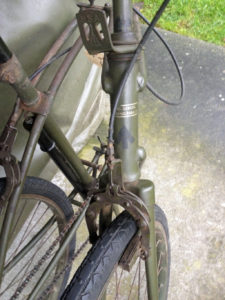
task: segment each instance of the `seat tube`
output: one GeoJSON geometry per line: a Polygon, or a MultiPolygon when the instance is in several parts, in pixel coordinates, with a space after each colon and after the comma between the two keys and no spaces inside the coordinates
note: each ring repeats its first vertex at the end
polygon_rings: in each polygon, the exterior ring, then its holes
{"type": "MultiPolygon", "coordinates": [[[[137,63],[131,72],[121,95],[117,109],[114,127],[114,136],[115,158],[119,158],[122,160],[123,178],[124,182],[133,182],[138,180],[140,175],[138,160],[138,113],[137,90],[137,63]]],[[[112,35],[112,40],[114,45],[128,45],[137,44],[137,40],[134,32],[133,31],[132,2],[129,0],[124,0],[118,1],[113,1],[114,31],[112,35]]],[[[114,107],[116,91],[123,75],[132,58],[132,53],[123,54],[119,53],[110,53],[107,57],[109,70],[108,75],[110,79],[110,94],[111,108],[114,107]]]]}

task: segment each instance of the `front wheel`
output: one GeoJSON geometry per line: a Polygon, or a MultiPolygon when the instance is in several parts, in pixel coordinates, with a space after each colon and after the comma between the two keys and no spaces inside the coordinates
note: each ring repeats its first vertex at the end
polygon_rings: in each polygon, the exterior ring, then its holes
{"type": "MultiPolygon", "coordinates": [[[[106,300],[117,299],[119,300],[126,299],[134,300],[139,299],[148,299],[147,293],[146,280],[145,263],[141,259],[137,259],[130,272],[125,271],[119,267],[118,263],[127,246],[137,231],[137,227],[135,221],[127,212],[124,212],[115,219],[89,252],[62,296],[61,300],[83,300],[108,299],[106,300]]],[[[167,221],[164,212],[157,206],[155,206],[155,220],[156,236],[157,254],[158,268],[159,300],[166,300],[168,291],[170,262],[170,253],[168,229],[167,221]]]]}

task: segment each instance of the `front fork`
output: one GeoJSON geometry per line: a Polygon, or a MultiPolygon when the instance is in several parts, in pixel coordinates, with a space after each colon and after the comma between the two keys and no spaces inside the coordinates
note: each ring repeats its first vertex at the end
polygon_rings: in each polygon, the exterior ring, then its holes
{"type": "MultiPolygon", "coordinates": [[[[141,63],[137,61],[127,81],[120,98],[116,113],[114,128],[114,140],[115,158],[121,159],[122,163],[122,171],[123,181],[127,189],[141,198],[147,205],[150,218],[150,241],[149,245],[150,249],[150,254],[146,262],[148,298],[154,300],[158,300],[157,257],[155,235],[155,222],[154,211],[155,199],[153,182],[140,179],[140,165],[145,157],[145,151],[138,144],[138,89],[137,78],[141,63]]],[[[113,43],[117,45],[129,45],[137,43],[137,37],[134,31],[132,5],[132,1],[128,0],[120,0],[122,1],[113,0],[114,33],[112,35],[113,43]]],[[[125,54],[111,52],[105,56],[102,75],[102,83],[104,91],[110,94],[111,109],[113,109],[115,102],[115,96],[122,77],[128,66],[133,54],[129,53],[125,54]]]]}

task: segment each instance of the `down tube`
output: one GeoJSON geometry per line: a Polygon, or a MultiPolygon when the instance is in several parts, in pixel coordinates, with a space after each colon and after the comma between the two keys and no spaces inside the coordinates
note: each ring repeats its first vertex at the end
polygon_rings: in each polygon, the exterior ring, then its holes
{"type": "Polygon", "coordinates": [[[49,115],[45,123],[44,128],[49,136],[55,143],[56,145],[63,154],[66,160],[64,164],[69,163],[72,168],[73,168],[74,172],[78,175],[80,183],[84,186],[87,191],[90,188],[93,183],[94,179],[90,176],[79,158],[69,142],[59,127],[54,119],[51,115],[49,115]]]}

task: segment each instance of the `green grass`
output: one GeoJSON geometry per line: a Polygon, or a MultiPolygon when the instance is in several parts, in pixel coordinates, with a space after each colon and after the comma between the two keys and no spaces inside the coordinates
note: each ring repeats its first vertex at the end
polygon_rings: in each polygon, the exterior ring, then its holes
{"type": "MultiPolygon", "coordinates": [[[[169,4],[157,24],[158,27],[192,37],[217,44],[225,46],[225,0],[171,0],[169,4]]],[[[143,7],[142,12],[150,21],[159,7],[163,0],[137,0],[134,2],[140,2],[145,3],[143,7]]]]}

